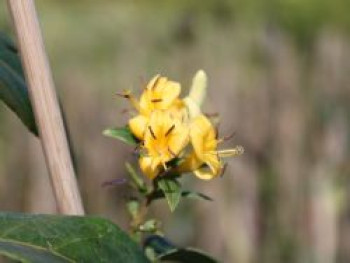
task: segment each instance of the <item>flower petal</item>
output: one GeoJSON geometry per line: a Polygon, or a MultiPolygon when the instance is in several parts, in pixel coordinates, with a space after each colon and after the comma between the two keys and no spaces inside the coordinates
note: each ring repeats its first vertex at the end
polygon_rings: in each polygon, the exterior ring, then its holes
{"type": "Polygon", "coordinates": [[[164,85],[164,86],[161,92],[162,92],[162,100],[161,105],[162,109],[168,109],[174,102],[179,96],[181,91],[181,87],[179,83],[171,81],[167,81],[164,85]]]}
{"type": "Polygon", "coordinates": [[[147,156],[145,157],[141,157],[139,160],[139,164],[142,171],[146,176],[152,180],[158,175],[160,171],[160,166],[152,167],[154,162],[153,158],[147,156]]]}
{"type": "Polygon", "coordinates": [[[212,179],[216,177],[217,176],[210,171],[211,170],[205,169],[198,169],[194,171],[193,172],[197,178],[198,177],[200,179],[204,180],[208,180],[212,179]]]}
{"type": "Polygon", "coordinates": [[[138,139],[143,140],[144,135],[146,127],[147,127],[148,120],[149,119],[142,115],[139,115],[129,120],[129,127],[131,131],[138,139]]]}
{"type": "Polygon", "coordinates": [[[179,166],[177,169],[178,172],[181,173],[191,172],[198,169],[203,163],[196,155],[193,151],[191,154],[189,154],[179,166]]]}
{"type": "MultiPolygon", "coordinates": [[[[205,150],[207,150],[206,144],[208,141],[208,134],[215,132],[213,127],[209,120],[203,115],[200,115],[194,119],[193,120],[192,125],[191,123],[190,134],[191,142],[195,152],[200,159],[204,159],[204,154],[205,150]]],[[[210,142],[212,141],[211,139],[210,142]]]]}
{"type": "Polygon", "coordinates": [[[159,75],[157,75],[151,79],[146,88],[141,96],[140,101],[140,113],[145,115],[149,115],[154,110],[168,110],[173,104],[176,100],[180,94],[181,88],[180,84],[176,82],[170,81],[166,78],[159,75]]]}

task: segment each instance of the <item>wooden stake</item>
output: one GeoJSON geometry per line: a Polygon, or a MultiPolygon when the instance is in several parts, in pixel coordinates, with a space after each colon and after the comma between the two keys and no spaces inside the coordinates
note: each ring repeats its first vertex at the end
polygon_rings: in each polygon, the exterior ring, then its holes
{"type": "Polygon", "coordinates": [[[43,148],[54,191],[59,212],[66,214],[82,215],[84,212],[72,164],[67,141],[60,110],[51,73],[43,42],[39,23],[34,2],[33,0],[7,0],[8,5],[13,21],[17,36],[21,58],[25,73],[26,79],[43,148]]]}

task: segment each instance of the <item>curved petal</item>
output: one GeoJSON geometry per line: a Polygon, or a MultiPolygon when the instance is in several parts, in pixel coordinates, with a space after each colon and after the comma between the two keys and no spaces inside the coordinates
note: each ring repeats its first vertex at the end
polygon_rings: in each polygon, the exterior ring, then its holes
{"type": "Polygon", "coordinates": [[[131,131],[138,139],[143,140],[144,135],[146,127],[147,127],[148,120],[149,119],[142,115],[139,115],[129,120],[129,127],[131,131]]]}
{"type": "Polygon", "coordinates": [[[198,169],[194,171],[193,172],[197,178],[198,177],[199,179],[206,180],[210,180],[216,177],[217,176],[210,171],[211,170],[205,169],[198,169]]]}
{"type": "Polygon", "coordinates": [[[164,85],[163,90],[162,88],[161,95],[162,99],[161,106],[162,109],[168,109],[174,102],[179,96],[181,91],[181,87],[179,83],[171,81],[167,81],[164,85]]]}
{"type": "Polygon", "coordinates": [[[220,172],[222,168],[222,164],[217,154],[207,154],[206,153],[204,162],[208,165],[211,171],[215,176],[220,174],[220,172]]]}
{"type": "Polygon", "coordinates": [[[139,160],[139,164],[142,171],[148,178],[152,180],[158,175],[160,171],[160,167],[158,166],[154,168],[152,167],[153,165],[153,158],[149,157],[141,157],[139,160]]]}
{"type": "Polygon", "coordinates": [[[187,125],[183,123],[179,120],[175,119],[173,122],[173,127],[171,134],[165,137],[169,137],[168,142],[168,146],[171,152],[177,155],[186,147],[189,142],[189,132],[188,125],[187,125]]]}
{"type": "Polygon", "coordinates": [[[204,159],[204,153],[207,147],[206,146],[207,140],[206,142],[207,136],[213,129],[213,128],[209,120],[203,115],[200,115],[194,119],[191,125],[190,130],[190,134],[191,142],[195,152],[200,159],[204,159]]]}
{"type": "Polygon", "coordinates": [[[201,160],[199,160],[194,152],[193,152],[186,157],[185,157],[184,161],[177,167],[177,171],[181,173],[191,172],[198,169],[203,163],[201,160]]]}

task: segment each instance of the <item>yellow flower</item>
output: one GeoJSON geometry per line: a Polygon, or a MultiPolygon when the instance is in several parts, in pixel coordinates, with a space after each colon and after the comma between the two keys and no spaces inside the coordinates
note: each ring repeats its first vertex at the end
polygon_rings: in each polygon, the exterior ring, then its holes
{"type": "Polygon", "coordinates": [[[140,114],[147,115],[151,114],[155,110],[166,110],[170,108],[178,98],[181,91],[181,87],[179,83],[173,81],[169,81],[166,77],[161,77],[160,75],[156,75],[148,84],[146,88],[140,98],[139,107],[140,114]]]}
{"type": "Polygon", "coordinates": [[[154,179],[163,170],[167,170],[166,163],[178,156],[188,143],[189,141],[189,130],[186,124],[181,119],[174,117],[170,111],[155,110],[151,115],[144,134],[143,147],[145,151],[145,155],[140,157],[140,165],[141,169],[150,179],[154,179]]]}
{"type": "Polygon", "coordinates": [[[194,118],[190,128],[190,135],[191,143],[193,148],[193,152],[188,156],[180,166],[179,169],[180,172],[187,172],[192,171],[197,177],[201,179],[208,180],[220,175],[224,167],[221,158],[235,156],[243,153],[243,148],[240,146],[232,149],[222,150],[217,150],[217,146],[221,141],[216,138],[216,132],[213,126],[209,120],[203,115],[199,115],[198,117],[194,118]],[[203,167],[205,165],[208,167],[203,167]]]}
{"type": "Polygon", "coordinates": [[[185,106],[182,101],[178,98],[181,90],[181,87],[179,83],[173,81],[169,81],[166,77],[162,77],[159,75],[155,75],[147,85],[141,96],[139,101],[133,97],[133,95],[129,92],[124,93],[123,96],[129,99],[135,108],[140,114],[129,120],[129,125],[130,129],[135,136],[142,140],[146,129],[149,118],[152,112],[156,110],[169,110],[177,114],[182,113],[185,106]]]}

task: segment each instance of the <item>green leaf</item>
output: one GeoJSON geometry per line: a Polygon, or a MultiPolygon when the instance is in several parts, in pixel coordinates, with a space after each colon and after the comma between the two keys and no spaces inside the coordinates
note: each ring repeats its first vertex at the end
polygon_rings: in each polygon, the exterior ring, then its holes
{"type": "Polygon", "coordinates": [[[183,191],[181,194],[181,196],[186,198],[200,200],[212,201],[214,200],[210,197],[202,193],[190,191],[183,191]]]}
{"type": "MultiPolygon", "coordinates": [[[[181,191],[181,196],[182,198],[186,198],[200,200],[212,201],[214,200],[210,197],[202,193],[190,191],[181,191]]],[[[151,203],[151,202],[165,197],[164,193],[160,190],[157,190],[152,192],[148,195],[147,196],[147,202],[148,204],[151,203]]]]}
{"type": "Polygon", "coordinates": [[[180,248],[174,245],[167,239],[161,236],[157,235],[149,235],[145,241],[144,248],[149,250],[152,249],[154,254],[155,254],[157,259],[161,261],[166,260],[166,262],[171,261],[171,262],[190,263],[194,262],[199,263],[218,263],[218,261],[211,256],[204,252],[200,250],[193,248],[180,248]]]}
{"type": "Polygon", "coordinates": [[[20,76],[24,79],[24,75],[23,70],[16,46],[15,45],[10,38],[5,35],[5,34],[0,32],[0,60],[3,61],[7,64],[20,76]]]}
{"type": "Polygon", "coordinates": [[[30,101],[28,92],[24,78],[20,60],[13,44],[4,34],[0,34],[0,99],[16,114],[33,134],[38,135],[38,133],[33,112],[30,101]]]}
{"type": "Polygon", "coordinates": [[[127,262],[144,263],[149,262],[140,249],[130,238],[127,234],[120,230],[119,227],[107,220],[96,217],[63,216],[45,215],[34,215],[14,213],[0,213],[0,254],[22,262],[83,262],[89,263],[108,262],[127,262]]]}
{"type": "Polygon", "coordinates": [[[159,255],[158,259],[162,261],[164,260],[173,262],[190,263],[196,262],[197,263],[219,263],[219,261],[218,261],[208,254],[198,249],[192,248],[174,248],[176,249],[169,250],[163,254],[159,255]]]}
{"type": "Polygon", "coordinates": [[[164,177],[166,176],[159,178],[157,182],[158,186],[163,192],[168,203],[169,207],[172,213],[174,211],[179,203],[181,195],[181,186],[179,182],[174,178],[170,177],[164,177]]]}
{"type": "Polygon", "coordinates": [[[124,127],[118,128],[112,128],[104,130],[103,133],[106,136],[114,138],[122,141],[130,145],[135,146],[139,144],[139,140],[132,134],[128,126],[124,127]]]}

